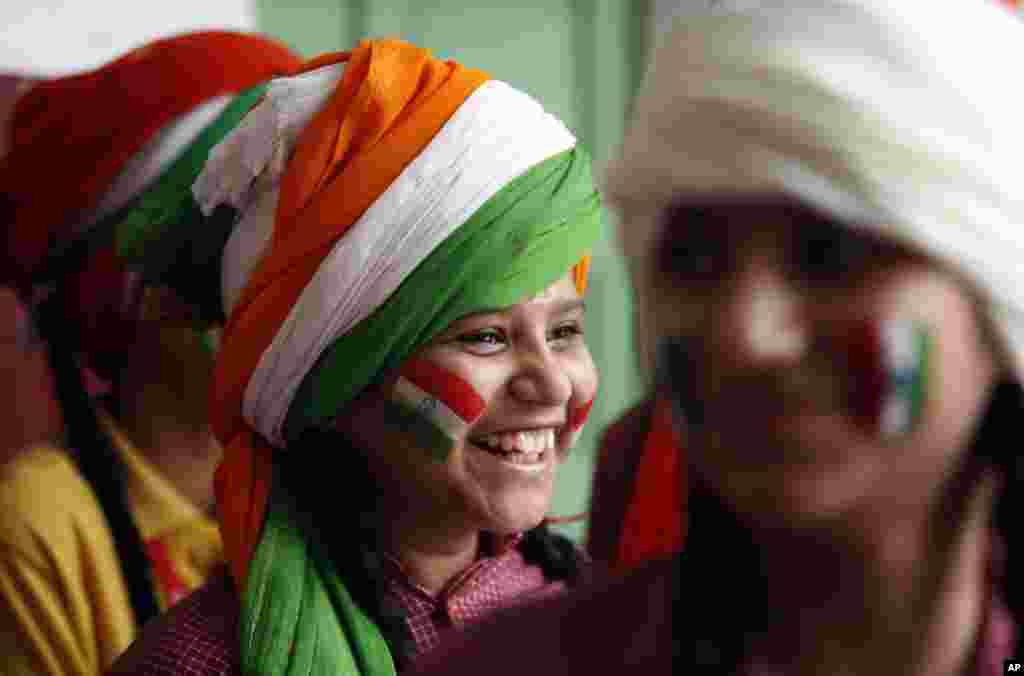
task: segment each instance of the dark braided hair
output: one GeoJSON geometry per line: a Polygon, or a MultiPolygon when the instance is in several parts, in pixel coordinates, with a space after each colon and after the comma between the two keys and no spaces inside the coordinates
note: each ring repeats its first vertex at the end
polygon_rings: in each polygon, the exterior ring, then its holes
{"type": "MultiPolygon", "coordinates": [[[[400,671],[409,665],[417,650],[404,609],[392,602],[387,594],[382,555],[377,546],[377,504],[379,493],[364,453],[338,431],[313,429],[303,433],[293,445],[304,451],[274,454],[281,484],[305,519],[306,532],[326,546],[333,562],[353,599],[378,627],[400,671]],[[319,463],[308,461],[312,457],[322,457],[330,453],[333,471],[325,473],[319,463]],[[339,533],[337,514],[345,514],[345,531],[339,533]],[[338,490],[338,482],[343,482],[344,490],[338,490]]],[[[581,579],[584,568],[579,550],[568,538],[549,530],[545,523],[526,533],[519,547],[526,561],[541,568],[547,580],[562,580],[573,586],[581,579]]]]}
{"type": "Polygon", "coordinates": [[[129,505],[126,490],[126,470],[111,438],[101,426],[96,408],[85,386],[75,357],[74,342],[70,340],[62,311],[65,289],[59,284],[34,310],[39,335],[44,340],[54,378],[56,394],[64,417],[66,447],[72,452],[82,476],[94,492],[111,532],[137,625],[141,626],[159,613],[150,562],[129,505]]]}
{"type": "MultiPolygon", "coordinates": [[[[690,524],[686,549],[678,558],[673,603],[674,673],[721,675],[735,673],[745,660],[750,638],[766,629],[764,593],[769,583],[759,566],[758,551],[749,528],[743,524],[708,487],[695,479],[691,484],[689,499],[690,524]],[[726,584],[707,585],[691,584],[695,580],[724,580],[726,584]]],[[[1005,550],[1005,571],[1014,571],[1024,560],[1024,537],[1019,534],[1024,486],[1024,459],[1011,441],[1024,412],[1024,390],[1018,382],[1004,381],[996,386],[971,444],[968,461],[979,461],[995,469],[1003,482],[994,510],[992,528],[1005,550]]],[[[1017,575],[1005,574],[995,579],[996,588],[1017,626],[1024,624],[1024,585],[1017,575]]]]}
{"type": "Polygon", "coordinates": [[[584,580],[588,568],[584,563],[584,558],[578,546],[566,536],[551,530],[547,522],[542,522],[540,525],[526,532],[519,548],[526,562],[540,567],[546,579],[564,581],[570,586],[576,586],[584,580]]]}

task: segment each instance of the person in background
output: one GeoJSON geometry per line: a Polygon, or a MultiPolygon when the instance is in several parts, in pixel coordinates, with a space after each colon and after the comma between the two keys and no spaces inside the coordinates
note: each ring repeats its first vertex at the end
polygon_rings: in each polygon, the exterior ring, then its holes
{"type": "Polygon", "coordinates": [[[218,504],[231,574],[212,581],[147,630],[113,669],[115,674],[395,674],[434,649],[443,630],[466,627],[505,606],[560,593],[583,577],[585,561],[570,540],[548,530],[546,518],[557,470],[575,444],[597,389],[597,374],[584,339],[584,297],[591,247],[599,234],[600,206],[588,156],[565,126],[528,95],[483,73],[399,40],[364,40],[354,51],[321,56],[295,76],[272,81],[267,96],[215,151],[190,193],[205,214],[234,213],[212,243],[224,284],[207,289],[228,317],[217,361],[212,416],[226,455],[217,475],[218,504]]]}
{"type": "Polygon", "coordinates": [[[4,422],[0,422],[0,463],[16,456],[19,451],[37,442],[59,443],[62,433],[62,420],[54,395],[52,378],[43,343],[39,340],[31,317],[12,289],[0,287],[0,382],[5,383],[0,393],[0,411],[3,411],[4,422]]]}
{"type": "Polygon", "coordinates": [[[1000,674],[1015,653],[1024,604],[1020,578],[1022,457],[1013,439],[1024,408],[1023,202],[1018,184],[1024,141],[1019,122],[1024,93],[1011,85],[1024,58],[1024,26],[996,3],[857,0],[730,3],[676,25],[655,52],[622,149],[607,171],[607,195],[622,215],[620,238],[637,290],[640,340],[656,385],[655,405],[670,415],[650,418],[649,435],[668,422],[657,458],[686,449],[683,477],[690,518],[683,552],[639,563],[631,573],[564,598],[503,615],[430,655],[416,674],[621,673],[666,674],[1000,674]],[[494,656],[512,637],[530,650],[494,656]]]}
{"type": "MultiPolygon", "coordinates": [[[[49,369],[43,344],[38,338],[33,320],[14,289],[0,286],[0,379],[5,385],[0,393],[0,407],[6,420],[0,423],[0,463],[14,456],[18,451],[35,442],[59,440],[62,433],[62,422],[53,391],[52,375],[49,369]]],[[[0,130],[6,130],[16,101],[33,81],[25,76],[0,74],[0,130]]],[[[9,145],[6,133],[0,133],[0,159],[6,154],[9,145]]]]}
{"type": "MultiPolygon", "coordinates": [[[[209,430],[206,403],[213,360],[206,329],[195,330],[168,281],[179,258],[197,253],[170,249],[156,235],[145,241],[136,235],[141,224],[162,218],[188,220],[188,209],[158,213],[138,195],[186,180],[229,124],[257,101],[259,84],[298,65],[299,59],[279,43],[257,36],[210,30],[151,42],[94,71],[56,79],[40,79],[21,88],[3,126],[5,152],[0,157],[0,200],[5,246],[0,258],[0,282],[19,291],[48,360],[66,433],[57,439],[29,438],[0,469],[0,650],[5,674],[97,675],[103,672],[133,639],[141,625],[198,585],[222,560],[222,547],[213,516],[212,474],[222,452],[209,430]]],[[[25,389],[11,394],[20,400],[33,400],[43,383],[4,382],[25,389]]]]}

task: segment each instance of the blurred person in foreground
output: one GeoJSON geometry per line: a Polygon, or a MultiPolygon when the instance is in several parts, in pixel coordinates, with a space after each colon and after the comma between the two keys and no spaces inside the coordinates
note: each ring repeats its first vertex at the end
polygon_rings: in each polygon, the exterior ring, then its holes
{"type": "MultiPolygon", "coordinates": [[[[809,1],[734,3],[678,24],[656,51],[621,152],[607,173],[608,196],[622,212],[621,240],[638,292],[638,338],[674,425],[663,437],[685,439],[689,525],[684,553],[641,563],[629,576],[499,619],[432,655],[420,674],[614,673],[997,674],[1013,655],[1024,607],[1021,579],[1012,572],[1021,563],[1021,455],[1014,438],[1021,417],[1024,370],[1024,208],[1019,181],[1024,142],[1019,123],[1024,94],[1014,83],[1024,56],[1024,26],[996,3],[851,0],[809,1]],[[510,638],[529,650],[503,652],[510,638]]],[[[661,453],[679,452],[674,440],[661,453]]]]}
{"type": "MultiPolygon", "coordinates": [[[[213,30],[154,41],[96,70],[57,79],[25,82],[6,114],[0,184],[5,247],[0,257],[0,281],[18,290],[48,361],[66,434],[25,438],[0,471],[0,647],[4,674],[100,674],[127,647],[142,624],[177,601],[222,562],[222,547],[213,514],[212,473],[222,453],[209,430],[205,405],[213,360],[207,327],[195,328],[169,284],[178,260],[196,253],[167,248],[158,236],[140,238],[140,226],[156,218],[178,226],[195,215],[172,204],[163,213],[138,196],[188,179],[229,125],[255,103],[260,93],[256,86],[300,62],[284,46],[261,37],[213,30]]],[[[36,383],[14,383],[26,389],[12,395],[26,401],[38,396],[36,383]]]]}

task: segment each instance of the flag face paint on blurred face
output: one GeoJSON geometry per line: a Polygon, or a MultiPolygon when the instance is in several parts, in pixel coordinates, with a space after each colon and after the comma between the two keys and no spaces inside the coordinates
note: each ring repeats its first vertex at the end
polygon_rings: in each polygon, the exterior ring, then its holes
{"type": "Polygon", "coordinates": [[[574,448],[580,437],[585,423],[591,411],[594,399],[591,400],[579,407],[571,411],[570,415],[569,428],[571,436],[570,443],[565,447],[569,449],[574,448]]]}
{"type": "Polygon", "coordinates": [[[469,383],[451,372],[423,359],[412,359],[401,368],[398,378],[391,391],[390,402],[395,405],[398,421],[406,432],[414,436],[421,447],[427,450],[432,459],[442,462],[446,461],[452,451],[467,435],[469,428],[480,418],[485,408],[485,401],[469,383]]]}
{"type": "Polygon", "coordinates": [[[912,431],[921,416],[925,400],[931,349],[931,337],[921,324],[909,322],[890,322],[883,326],[888,390],[881,412],[879,427],[882,437],[888,439],[903,436],[912,431]]]}
{"type": "Polygon", "coordinates": [[[893,440],[903,437],[913,430],[921,416],[926,397],[932,337],[921,322],[905,320],[889,320],[881,322],[865,322],[850,334],[850,358],[855,386],[854,405],[855,415],[867,431],[885,440],[893,440]]]}

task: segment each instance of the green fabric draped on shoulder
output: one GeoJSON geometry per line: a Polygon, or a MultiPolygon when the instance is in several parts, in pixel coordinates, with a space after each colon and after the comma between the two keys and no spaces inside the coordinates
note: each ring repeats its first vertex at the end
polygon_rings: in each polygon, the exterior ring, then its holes
{"type": "MultiPolygon", "coordinates": [[[[399,365],[413,350],[467,313],[510,306],[539,292],[567,273],[592,247],[600,232],[600,201],[593,183],[588,154],[578,147],[547,159],[509,183],[421,263],[384,305],[330,348],[304,383],[289,414],[288,429],[294,435],[332,419],[338,410],[383,371],[399,365]]],[[[241,617],[242,663],[245,674],[309,676],[324,674],[357,674],[361,676],[394,676],[396,667],[380,630],[355,603],[326,553],[306,535],[286,493],[278,484],[272,492],[263,534],[250,568],[241,617]]]]}
{"type": "Polygon", "coordinates": [[[394,676],[396,670],[386,643],[378,629],[351,597],[322,546],[307,535],[287,493],[278,486],[274,489],[261,540],[250,568],[250,578],[242,598],[241,631],[241,661],[243,673],[256,675],[325,676],[338,674],[372,676],[394,676]]]}

